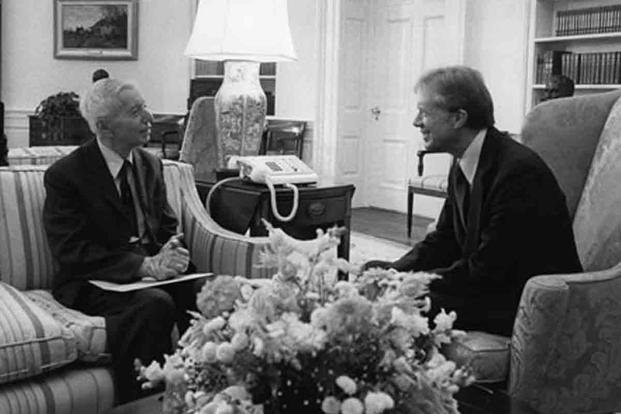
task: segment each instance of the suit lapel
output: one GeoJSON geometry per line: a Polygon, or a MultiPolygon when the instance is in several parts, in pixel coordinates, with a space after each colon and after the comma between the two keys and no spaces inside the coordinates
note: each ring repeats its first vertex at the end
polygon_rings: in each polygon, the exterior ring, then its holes
{"type": "Polygon", "coordinates": [[[468,214],[468,224],[466,234],[465,254],[468,255],[474,252],[479,241],[481,212],[483,201],[485,191],[489,185],[489,181],[490,173],[494,167],[496,159],[497,147],[499,138],[495,132],[495,128],[490,128],[487,133],[482,148],[470,195],[470,202],[468,214]]]}
{"type": "Polygon", "coordinates": [[[95,139],[94,139],[85,145],[86,164],[86,172],[91,181],[94,188],[101,188],[104,199],[114,206],[115,209],[124,216],[124,210],[123,210],[119,194],[114,183],[114,179],[110,173],[108,167],[95,139]]]}

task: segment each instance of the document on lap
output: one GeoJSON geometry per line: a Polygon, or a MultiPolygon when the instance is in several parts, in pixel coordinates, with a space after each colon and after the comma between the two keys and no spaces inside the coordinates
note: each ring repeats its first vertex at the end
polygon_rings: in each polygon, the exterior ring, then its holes
{"type": "Polygon", "coordinates": [[[157,281],[151,278],[145,278],[139,281],[131,283],[121,284],[100,280],[89,280],[90,283],[104,290],[119,292],[126,292],[148,288],[154,287],[162,285],[181,282],[200,278],[211,277],[215,274],[211,273],[194,273],[192,274],[182,275],[169,279],[157,281]]]}

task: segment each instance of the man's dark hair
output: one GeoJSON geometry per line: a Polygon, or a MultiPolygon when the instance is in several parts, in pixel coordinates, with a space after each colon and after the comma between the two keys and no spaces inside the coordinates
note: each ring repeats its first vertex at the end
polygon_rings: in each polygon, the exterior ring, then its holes
{"type": "Polygon", "coordinates": [[[452,111],[463,109],[468,115],[465,126],[474,129],[481,129],[493,126],[495,122],[492,98],[484,82],[481,74],[477,70],[464,66],[451,66],[431,70],[423,75],[416,84],[415,90],[418,91],[424,88],[435,95],[436,104],[447,110],[452,111]]]}
{"type": "Polygon", "coordinates": [[[109,78],[109,74],[106,70],[102,69],[99,69],[95,71],[92,76],[92,81],[95,82],[101,79],[105,78],[109,78]]]}

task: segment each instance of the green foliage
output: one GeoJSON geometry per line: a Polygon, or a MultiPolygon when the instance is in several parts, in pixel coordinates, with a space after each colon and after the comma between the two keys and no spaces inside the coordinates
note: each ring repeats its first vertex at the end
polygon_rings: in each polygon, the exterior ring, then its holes
{"type": "Polygon", "coordinates": [[[39,103],[35,110],[35,115],[39,117],[47,127],[54,129],[60,127],[60,119],[63,117],[80,117],[79,106],[79,96],[73,92],[61,92],[59,93],[48,97],[39,103]]]}

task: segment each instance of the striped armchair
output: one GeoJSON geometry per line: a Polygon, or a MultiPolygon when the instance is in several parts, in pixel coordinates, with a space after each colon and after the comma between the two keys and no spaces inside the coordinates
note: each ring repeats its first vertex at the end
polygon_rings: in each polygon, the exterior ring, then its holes
{"type": "MultiPolygon", "coordinates": [[[[104,318],[87,316],[64,307],[54,300],[49,292],[55,267],[46,239],[42,222],[42,210],[45,194],[43,178],[47,165],[16,165],[0,168],[0,413],[25,414],[50,413],[105,413],[116,403],[111,372],[106,363],[110,358],[105,351],[106,336],[104,318]]],[[[261,247],[267,243],[267,238],[248,238],[223,230],[206,214],[195,189],[192,166],[164,159],[164,170],[169,202],[179,218],[192,259],[198,270],[252,277],[268,277],[272,270],[257,267],[261,247]]],[[[51,149],[47,149],[44,157],[50,157],[51,149]]]]}

